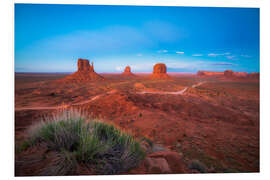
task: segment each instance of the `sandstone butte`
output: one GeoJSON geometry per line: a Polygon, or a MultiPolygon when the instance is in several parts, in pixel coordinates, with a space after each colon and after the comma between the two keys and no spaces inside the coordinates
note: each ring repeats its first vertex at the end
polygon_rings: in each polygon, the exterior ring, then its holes
{"type": "Polygon", "coordinates": [[[84,59],[79,58],[77,62],[77,68],[78,68],[76,72],[64,78],[64,80],[69,81],[76,82],[80,82],[97,81],[104,80],[104,77],[103,77],[95,72],[93,62],[92,62],[90,66],[89,61],[90,60],[84,59]]]}
{"type": "Polygon", "coordinates": [[[135,76],[131,71],[131,70],[130,66],[126,66],[124,72],[123,71],[122,75],[127,76],[135,76]]]}
{"type": "Polygon", "coordinates": [[[166,79],[170,78],[168,74],[167,73],[167,68],[165,64],[163,63],[158,63],[156,64],[155,64],[153,68],[153,72],[151,76],[150,77],[150,78],[155,79],[166,79]]]}

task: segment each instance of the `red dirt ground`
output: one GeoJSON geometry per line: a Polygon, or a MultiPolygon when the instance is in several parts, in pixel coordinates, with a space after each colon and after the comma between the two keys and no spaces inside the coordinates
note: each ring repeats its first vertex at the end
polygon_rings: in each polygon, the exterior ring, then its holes
{"type": "MultiPolygon", "coordinates": [[[[172,155],[157,155],[149,153],[146,157],[162,157],[166,159],[171,169],[171,173],[192,173],[197,172],[188,167],[192,161],[197,160],[204,164],[209,172],[259,172],[259,78],[250,79],[240,78],[231,79],[220,77],[201,77],[194,75],[171,73],[171,79],[167,80],[149,79],[149,74],[135,74],[136,78],[125,79],[121,74],[101,74],[105,80],[86,83],[62,83],[56,80],[64,77],[68,74],[24,74],[16,73],[15,78],[15,136],[16,148],[24,140],[24,130],[32,124],[40,120],[42,116],[53,112],[60,108],[80,108],[93,117],[101,118],[106,121],[114,124],[123,130],[131,133],[138,138],[146,137],[155,144],[173,153],[178,152],[180,159],[172,155]],[[175,93],[185,89],[182,94],[175,93]]],[[[16,154],[16,175],[34,175],[37,168],[29,166],[34,169],[28,173],[28,167],[23,167],[18,163],[25,153],[16,154]]],[[[131,170],[128,174],[161,173],[147,168],[151,160],[147,159],[136,169],[131,170]]],[[[80,170],[81,174],[93,174],[93,172],[80,170]]],[[[43,166],[46,161],[41,161],[39,166],[43,166]]],[[[37,155],[39,150],[33,150],[37,155]]]]}

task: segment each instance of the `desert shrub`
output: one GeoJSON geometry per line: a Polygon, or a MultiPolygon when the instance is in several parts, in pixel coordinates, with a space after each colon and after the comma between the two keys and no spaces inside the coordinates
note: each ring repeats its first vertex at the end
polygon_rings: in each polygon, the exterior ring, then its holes
{"type": "Polygon", "coordinates": [[[56,151],[57,153],[57,158],[55,158],[55,162],[40,174],[56,175],[72,174],[78,163],[84,163],[96,169],[97,173],[104,174],[115,174],[124,172],[136,166],[140,160],[144,158],[144,153],[139,144],[132,136],[122,132],[113,126],[94,120],[85,121],[87,120],[82,114],[72,110],[73,111],[65,111],[58,114],[30,127],[27,138],[28,144],[35,145],[42,142],[46,144],[49,150],[56,151]]]}

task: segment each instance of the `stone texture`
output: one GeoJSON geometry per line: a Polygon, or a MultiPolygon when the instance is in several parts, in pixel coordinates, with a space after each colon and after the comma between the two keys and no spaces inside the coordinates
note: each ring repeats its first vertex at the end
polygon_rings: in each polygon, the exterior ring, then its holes
{"type": "Polygon", "coordinates": [[[80,58],[77,62],[77,68],[78,68],[76,72],[64,78],[65,81],[78,82],[84,82],[95,81],[104,80],[104,79],[101,75],[97,74],[94,70],[94,66],[92,61],[91,65],[89,64],[89,60],[80,58]]]}
{"type": "Polygon", "coordinates": [[[228,70],[224,71],[224,76],[227,77],[233,77],[234,76],[234,72],[231,70],[228,70]]]}
{"type": "Polygon", "coordinates": [[[122,74],[126,76],[135,76],[131,71],[131,67],[130,66],[126,66],[124,72],[122,74]]]}
{"type": "Polygon", "coordinates": [[[150,78],[157,79],[165,79],[169,78],[169,77],[167,73],[167,68],[165,64],[163,63],[158,63],[156,64],[155,64],[153,68],[153,72],[151,76],[150,77],[150,78]]]}
{"type": "Polygon", "coordinates": [[[171,173],[171,170],[167,162],[164,158],[150,158],[148,156],[145,160],[145,165],[148,171],[152,173],[156,173],[160,174],[167,173],[171,173]]]}

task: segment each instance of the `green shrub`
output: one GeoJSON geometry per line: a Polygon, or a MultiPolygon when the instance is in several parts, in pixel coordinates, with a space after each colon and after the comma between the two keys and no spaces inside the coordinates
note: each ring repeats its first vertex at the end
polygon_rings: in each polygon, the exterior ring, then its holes
{"type": "Polygon", "coordinates": [[[73,164],[78,164],[73,162],[84,163],[90,165],[96,169],[97,173],[104,174],[115,174],[123,172],[135,167],[140,160],[144,158],[144,153],[139,144],[133,137],[120,131],[120,130],[111,125],[93,120],[86,121],[86,118],[76,111],[64,111],[33,126],[29,128],[27,142],[33,146],[41,142],[44,142],[50,150],[59,152],[58,160],[51,168],[54,170],[45,170],[40,174],[55,175],[72,174],[76,166],[68,166],[69,168],[63,168],[65,163],[69,162],[68,159],[72,159],[73,164]]]}

